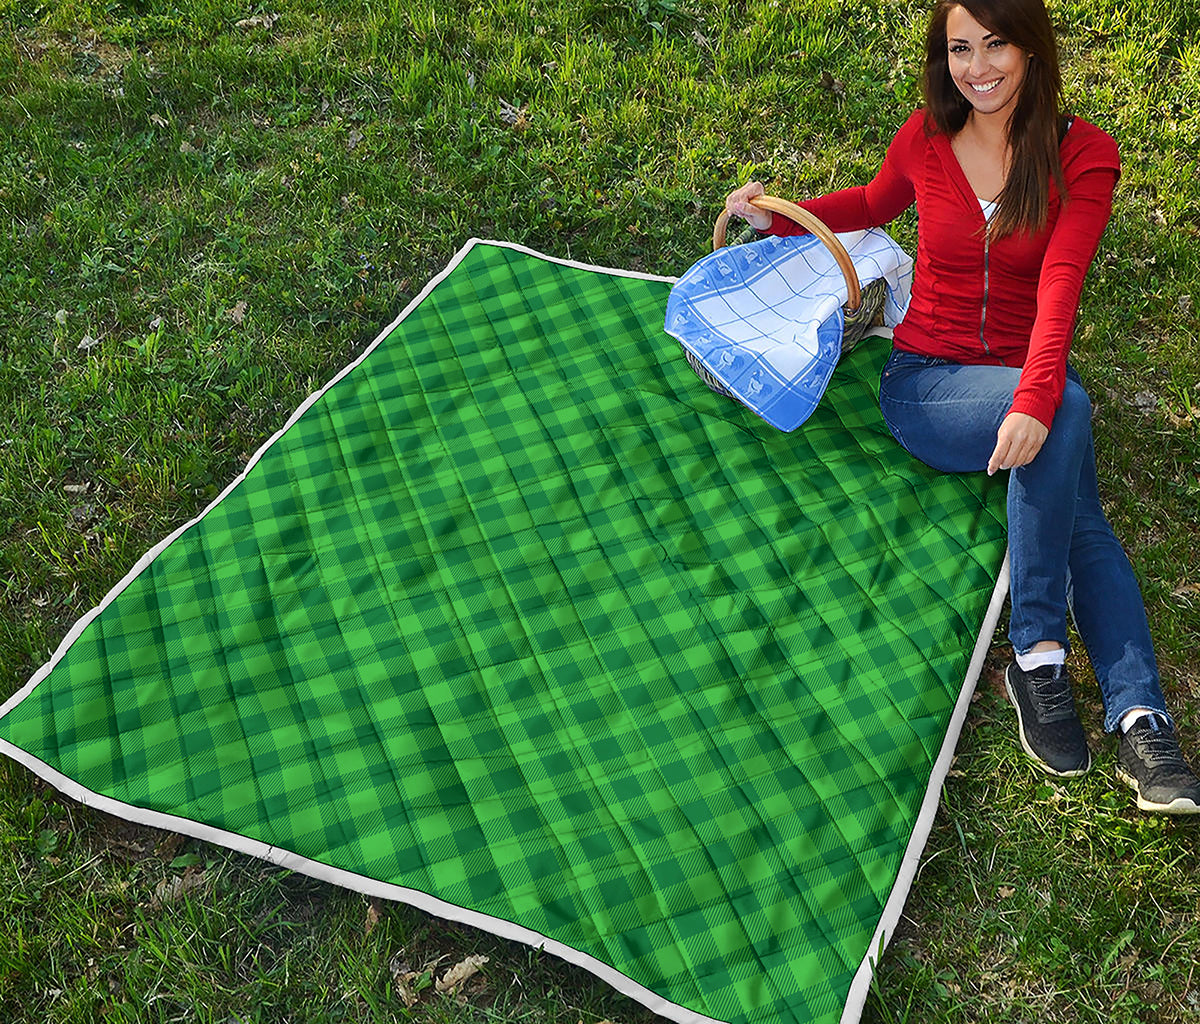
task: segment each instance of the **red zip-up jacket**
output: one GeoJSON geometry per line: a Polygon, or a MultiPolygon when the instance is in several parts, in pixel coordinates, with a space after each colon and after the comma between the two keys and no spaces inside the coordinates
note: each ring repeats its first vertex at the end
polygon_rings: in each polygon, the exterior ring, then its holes
{"type": "MultiPolygon", "coordinates": [[[[1018,233],[994,241],[986,238],[983,213],[945,134],[926,135],[924,110],[917,110],[900,128],[890,145],[880,171],[870,183],[799,203],[837,232],[885,225],[915,202],[918,216],[918,244],[911,305],[893,334],[896,348],[963,363],[1020,366],[1022,371],[1010,410],[1030,414],[1049,427],[1061,402],[1067,360],[1083,281],[1108,221],[1120,165],[1116,142],[1102,130],[1076,117],[1059,147],[1069,202],[1062,203],[1054,181],[1050,181],[1048,218],[1045,229],[1034,235],[1018,233]]],[[[769,231],[780,236],[802,233],[803,229],[784,216],[776,216],[769,231]]]]}

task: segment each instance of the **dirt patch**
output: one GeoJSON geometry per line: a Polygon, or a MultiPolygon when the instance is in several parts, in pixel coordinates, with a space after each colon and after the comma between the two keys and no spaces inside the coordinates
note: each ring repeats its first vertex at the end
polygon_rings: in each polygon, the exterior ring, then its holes
{"type": "Polygon", "coordinates": [[[94,31],[87,31],[77,36],[64,33],[34,30],[31,34],[19,36],[15,41],[18,59],[29,64],[50,64],[60,71],[75,77],[105,80],[119,78],[126,67],[137,55],[134,51],[99,38],[94,31]]]}

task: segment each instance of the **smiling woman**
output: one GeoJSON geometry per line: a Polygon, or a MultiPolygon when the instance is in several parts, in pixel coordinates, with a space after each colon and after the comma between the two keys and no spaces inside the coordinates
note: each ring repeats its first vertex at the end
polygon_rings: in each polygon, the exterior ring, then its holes
{"type": "MultiPolygon", "coordinates": [[[[1096,126],[1064,114],[1055,36],[1042,0],[941,0],[928,23],[923,84],[926,105],[902,125],[873,181],[800,204],[838,232],[885,225],[915,203],[918,213],[918,248],[911,304],[894,333],[894,352],[883,369],[879,401],[897,442],[930,467],[948,472],[1009,470],[1008,509],[1012,609],[1009,633],[1016,655],[1006,674],[1006,689],[1016,709],[1021,747],[1045,772],[1058,777],[1082,776],[1093,764],[1066,668],[1068,608],[1072,613],[1099,681],[1107,731],[1120,731],[1118,776],[1135,790],[1140,809],[1175,814],[1200,814],[1200,781],[1182,756],[1165,703],[1139,585],[1099,503],[1088,394],[1068,360],[1083,281],[1109,219],[1120,163],[1114,140],[1096,126]]],[[[751,206],[763,186],[752,181],[728,196],[726,209],[777,235],[801,234],[799,225],[751,206]]]]}
{"type": "Polygon", "coordinates": [[[927,30],[924,88],[928,110],[950,135],[956,156],[980,198],[995,199],[998,205],[990,224],[995,237],[1027,228],[1040,229],[1045,225],[1051,179],[1061,195],[1065,190],[1059,149],[1067,124],[1062,112],[1062,88],[1054,32],[1041,0],[1010,0],[997,4],[941,3],[936,9],[927,30]]]}

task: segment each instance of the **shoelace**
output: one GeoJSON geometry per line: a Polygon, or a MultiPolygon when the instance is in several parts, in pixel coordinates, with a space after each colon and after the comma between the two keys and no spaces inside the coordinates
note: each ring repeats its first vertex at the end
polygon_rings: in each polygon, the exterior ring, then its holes
{"type": "Polygon", "coordinates": [[[1179,747],[1171,733],[1157,729],[1155,730],[1142,732],[1134,737],[1137,753],[1148,766],[1155,768],[1167,766],[1187,769],[1179,747]]]}
{"type": "Polygon", "coordinates": [[[1047,678],[1035,675],[1031,677],[1033,684],[1033,694],[1040,714],[1046,718],[1067,711],[1073,711],[1074,706],[1069,677],[1064,673],[1047,678]]]}

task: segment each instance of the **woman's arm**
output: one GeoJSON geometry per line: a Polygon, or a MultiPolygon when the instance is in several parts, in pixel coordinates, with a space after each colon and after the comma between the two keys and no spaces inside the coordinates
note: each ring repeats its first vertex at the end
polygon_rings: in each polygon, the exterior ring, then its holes
{"type": "Polygon", "coordinates": [[[1068,186],[1069,201],[1063,205],[1044,256],[1038,287],[1037,312],[1023,369],[1010,411],[1029,414],[1049,428],[1061,400],[1067,358],[1072,338],[1083,282],[1111,214],[1113,194],[1119,171],[1106,165],[1090,167],[1068,186]]]}

